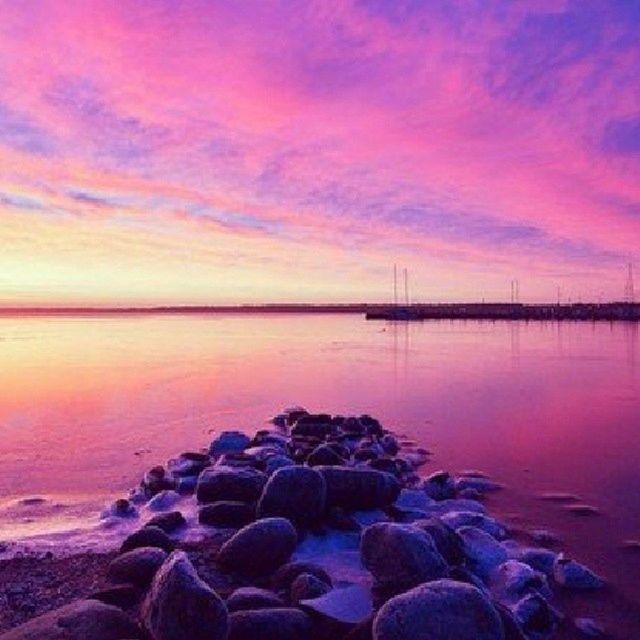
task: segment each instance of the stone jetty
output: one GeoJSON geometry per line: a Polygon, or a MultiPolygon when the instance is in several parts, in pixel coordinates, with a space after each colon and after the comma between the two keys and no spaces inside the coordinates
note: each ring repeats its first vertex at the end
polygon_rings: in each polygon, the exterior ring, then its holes
{"type": "Polygon", "coordinates": [[[429,454],[385,428],[372,416],[315,415],[297,406],[273,417],[271,426],[250,436],[238,431],[221,432],[204,450],[184,452],[164,465],[151,468],[128,498],[119,499],[105,511],[105,518],[139,523],[139,527],[125,538],[106,572],[107,589],[32,619],[0,635],[0,640],[126,640],[551,640],[563,624],[588,631],[591,638],[605,633],[594,619],[566,620],[555,603],[558,590],[596,590],[605,582],[582,564],[556,551],[512,538],[509,528],[489,513],[482,499],[501,486],[475,470],[456,475],[443,471],[420,474],[429,454]]]}

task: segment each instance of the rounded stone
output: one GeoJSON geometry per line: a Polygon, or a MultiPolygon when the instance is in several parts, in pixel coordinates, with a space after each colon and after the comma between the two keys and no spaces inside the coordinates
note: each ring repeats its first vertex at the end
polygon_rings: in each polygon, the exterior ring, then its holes
{"type": "Polygon", "coordinates": [[[174,543],[164,531],[158,527],[154,526],[146,526],[141,529],[129,535],[122,544],[120,549],[120,553],[124,553],[133,549],[144,547],[156,547],[162,549],[168,553],[174,549],[174,543]]]}
{"type": "Polygon", "coordinates": [[[229,617],[230,629],[228,640],[308,640],[313,630],[313,626],[310,617],[299,609],[291,608],[272,608],[266,609],[233,612],[229,617]]]}
{"type": "Polygon", "coordinates": [[[400,485],[397,479],[391,474],[371,469],[366,469],[338,466],[319,466],[314,468],[322,474],[325,480],[327,489],[327,508],[340,507],[350,510],[369,510],[381,508],[393,503],[398,498],[400,491],[400,485]]]}
{"type": "Polygon", "coordinates": [[[254,506],[242,502],[230,501],[220,501],[205,505],[200,508],[198,518],[200,523],[206,525],[224,528],[239,528],[245,526],[255,519],[255,510],[254,506]]]}
{"type": "Polygon", "coordinates": [[[374,619],[373,628],[373,640],[503,640],[504,634],[500,617],[488,598],[474,586],[446,579],[420,585],[393,598],[383,605],[374,619]]]}
{"type": "Polygon", "coordinates": [[[274,573],[271,580],[273,588],[279,591],[282,590],[289,591],[292,584],[297,577],[302,574],[309,574],[322,581],[329,586],[332,586],[332,580],[330,576],[320,565],[310,562],[296,561],[298,562],[290,562],[283,565],[274,573]]]}
{"type": "Polygon", "coordinates": [[[306,573],[302,573],[292,582],[290,593],[290,599],[293,604],[297,604],[302,600],[314,599],[326,594],[331,590],[331,587],[324,582],[313,575],[306,573]]]}
{"type": "Polygon", "coordinates": [[[229,597],[226,602],[227,608],[229,612],[248,610],[253,610],[284,607],[286,605],[279,596],[271,591],[255,587],[242,587],[235,590],[229,597]]]}
{"type": "Polygon", "coordinates": [[[209,503],[223,501],[238,501],[247,503],[256,502],[259,498],[267,479],[267,475],[252,467],[233,467],[224,466],[205,469],[199,477],[196,492],[198,502],[209,503]]]}
{"type": "Polygon", "coordinates": [[[275,517],[258,520],[244,527],[237,532],[221,547],[216,560],[221,569],[230,573],[238,573],[246,575],[263,575],[272,573],[289,559],[297,544],[297,533],[290,521],[284,518],[275,517]]]}
{"type": "Polygon", "coordinates": [[[149,592],[141,608],[141,617],[147,630],[155,640],[226,640],[228,632],[228,616],[226,606],[219,596],[200,579],[193,566],[184,552],[177,551],[172,554],[155,575],[149,592]]]}
{"type": "Polygon", "coordinates": [[[311,525],[318,523],[324,514],[326,501],[326,485],[323,476],[312,468],[297,466],[291,466],[279,469],[271,476],[265,486],[257,508],[258,517],[283,517],[300,526],[311,525]]]}
{"type": "Polygon", "coordinates": [[[162,549],[155,547],[140,547],[124,553],[113,560],[108,567],[107,577],[113,582],[128,583],[143,587],[149,586],[155,574],[163,564],[167,557],[167,553],[162,549]]]}

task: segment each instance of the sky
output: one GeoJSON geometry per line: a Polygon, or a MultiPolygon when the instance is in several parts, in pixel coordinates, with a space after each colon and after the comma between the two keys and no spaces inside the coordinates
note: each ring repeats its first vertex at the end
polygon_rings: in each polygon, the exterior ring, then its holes
{"type": "Polygon", "coordinates": [[[418,301],[510,299],[510,280],[519,280],[521,301],[590,300],[623,299],[628,262],[640,261],[640,0],[242,0],[0,0],[0,305],[134,305],[257,302],[333,302],[390,300],[393,263],[409,270],[411,297],[418,301]]]}

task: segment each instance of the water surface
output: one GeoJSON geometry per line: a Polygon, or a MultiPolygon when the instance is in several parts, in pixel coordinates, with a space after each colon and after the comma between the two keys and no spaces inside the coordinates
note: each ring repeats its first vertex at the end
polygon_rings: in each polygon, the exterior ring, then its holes
{"type": "Polygon", "coordinates": [[[35,496],[52,496],[55,504],[96,505],[134,485],[144,469],[184,450],[206,445],[214,432],[228,427],[253,430],[285,405],[301,404],[312,410],[351,413],[368,412],[433,451],[433,460],[425,470],[480,468],[505,484],[508,489],[490,500],[514,525],[550,527],[559,533],[567,549],[612,581],[619,596],[640,603],[640,555],[621,549],[622,540],[640,537],[640,342],[637,324],[432,322],[393,325],[366,321],[357,315],[220,315],[185,315],[0,317],[0,495],[6,508],[0,514],[0,539],[12,538],[18,525],[38,530],[37,504],[31,517],[15,518],[17,500],[35,496]],[[579,518],[536,496],[551,489],[574,493],[600,510],[601,515],[579,518]]]}

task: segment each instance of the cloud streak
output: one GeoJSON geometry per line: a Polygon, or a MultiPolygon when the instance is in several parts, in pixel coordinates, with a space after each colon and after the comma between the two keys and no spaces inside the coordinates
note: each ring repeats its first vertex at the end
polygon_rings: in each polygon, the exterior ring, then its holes
{"type": "Polygon", "coordinates": [[[552,297],[557,283],[576,297],[621,297],[624,262],[635,258],[640,239],[640,86],[640,48],[636,36],[637,4],[625,1],[503,2],[364,0],[294,3],[281,0],[235,3],[198,0],[189,3],[93,0],[83,3],[0,1],[0,172],[0,242],[8,248],[0,265],[14,280],[10,292],[0,298],[58,304],[72,301],[115,304],[139,297],[152,304],[253,300],[386,299],[388,266],[395,261],[410,265],[420,298],[503,299],[513,276],[521,279],[523,294],[534,301],[552,297]],[[62,274],[54,283],[44,276],[48,271],[62,274]]]}

